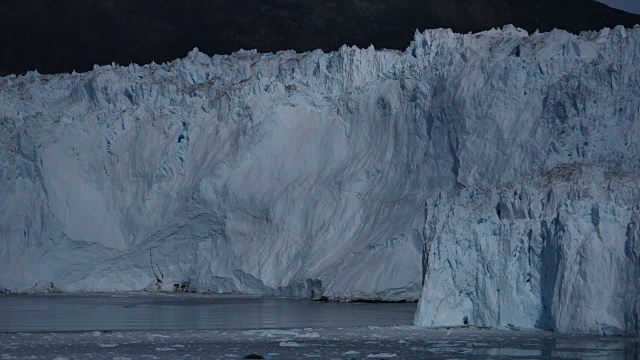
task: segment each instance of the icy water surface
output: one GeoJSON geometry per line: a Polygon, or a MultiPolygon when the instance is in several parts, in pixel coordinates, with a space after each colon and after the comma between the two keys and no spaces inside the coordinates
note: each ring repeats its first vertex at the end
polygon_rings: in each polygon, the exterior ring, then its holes
{"type": "Polygon", "coordinates": [[[0,333],[0,359],[221,359],[234,360],[246,358],[254,358],[274,360],[287,359],[337,359],[344,360],[399,359],[624,359],[638,360],[640,348],[637,339],[588,337],[582,336],[564,336],[546,332],[466,329],[431,329],[408,326],[397,327],[313,328],[278,330],[185,330],[31,333],[0,333]]]}
{"type": "Polygon", "coordinates": [[[410,325],[417,305],[412,303],[389,304],[379,303],[351,303],[317,302],[306,300],[218,296],[214,297],[191,294],[161,295],[129,294],[110,295],[16,295],[0,296],[0,332],[86,331],[93,330],[133,330],[260,329],[303,327],[340,327],[410,325]]]}
{"type": "Polygon", "coordinates": [[[335,359],[362,360],[395,358],[410,359],[640,359],[640,339],[582,336],[569,336],[539,331],[486,330],[473,328],[430,329],[410,326],[416,304],[340,303],[313,302],[306,300],[209,296],[189,294],[162,295],[146,294],[43,295],[35,296],[16,295],[0,296],[0,359],[179,359],[241,359],[255,354],[265,359],[335,359]]]}

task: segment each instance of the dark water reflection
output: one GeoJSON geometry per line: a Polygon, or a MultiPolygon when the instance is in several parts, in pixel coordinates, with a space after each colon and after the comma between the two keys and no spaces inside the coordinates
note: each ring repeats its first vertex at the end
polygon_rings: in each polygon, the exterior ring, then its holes
{"type": "Polygon", "coordinates": [[[237,297],[214,297],[189,294],[167,295],[128,294],[124,295],[65,295],[16,295],[0,296],[0,332],[78,331],[95,330],[145,330],[210,329],[253,329],[311,327],[340,327],[406,325],[411,324],[417,304],[399,304],[315,302],[307,300],[237,297]]]}
{"type": "Polygon", "coordinates": [[[485,348],[478,348],[472,349],[465,354],[476,356],[481,355],[490,358],[534,358],[557,359],[629,359],[640,360],[640,343],[634,339],[576,336],[562,336],[558,338],[538,339],[532,338],[522,341],[502,342],[498,344],[493,343],[487,344],[485,348]]]}
{"type": "Polygon", "coordinates": [[[183,347],[180,355],[201,357],[202,352],[227,354],[230,350],[219,346],[230,341],[250,347],[257,341],[263,353],[282,353],[284,358],[302,358],[312,349],[321,358],[343,358],[343,354],[355,350],[365,358],[370,354],[395,354],[402,359],[514,359],[544,358],[549,359],[640,359],[640,339],[561,335],[548,332],[464,329],[430,329],[407,326],[385,327],[392,325],[407,325],[411,323],[416,304],[326,303],[303,300],[236,297],[215,297],[187,294],[163,295],[145,294],[83,295],[0,296],[0,348],[18,357],[49,354],[57,351],[62,354],[99,353],[95,340],[106,344],[111,359],[114,354],[134,358],[156,351],[159,345],[153,336],[189,345],[193,341],[194,349],[183,347]],[[160,335],[149,335],[149,331],[117,332],[103,332],[107,330],[169,330],[160,335]],[[304,347],[282,347],[282,338],[289,336],[291,344],[304,343],[304,347]],[[271,330],[229,331],[229,329],[272,329],[297,328],[301,330],[271,330]],[[194,331],[172,332],[172,330],[192,330],[226,330],[219,332],[194,331]],[[303,328],[314,328],[312,337],[298,337],[299,333],[307,336],[310,331],[303,328]],[[63,331],[94,331],[102,332],[68,333],[63,331]]]}

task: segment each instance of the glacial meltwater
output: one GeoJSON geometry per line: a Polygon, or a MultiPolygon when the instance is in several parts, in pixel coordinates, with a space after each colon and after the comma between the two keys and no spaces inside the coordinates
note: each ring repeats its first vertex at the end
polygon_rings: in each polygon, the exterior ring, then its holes
{"type": "Polygon", "coordinates": [[[63,331],[118,330],[184,330],[207,329],[265,329],[303,327],[349,327],[372,326],[411,325],[416,307],[416,303],[351,303],[321,302],[306,300],[275,298],[220,296],[209,296],[190,294],[98,294],[84,295],[50,294],[46,295],[12,295],[0,296],[0,332],[40,332],[63,331]]]}
{"type": "Polygon", "coordinates": [[[39,295],[0,295],[0,355],[1,359],[26,358],[104,359],[127,358],[185,359],[263,358],[272,360],[313,358],[324,359],[482,359],[487,358],[638,359],[640,352],[638,339],[628,338],[564,335],[543,331],[465,327],[430,328],[411,326],[416,304],[406,303],[342,303],[273,298],[171,294],[120,293],[80,295],[61,294],[39,295]]]}

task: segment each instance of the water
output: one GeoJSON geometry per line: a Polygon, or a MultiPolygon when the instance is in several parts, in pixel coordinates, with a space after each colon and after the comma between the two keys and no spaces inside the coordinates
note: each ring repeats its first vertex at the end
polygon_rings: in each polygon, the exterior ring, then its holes
{"type": "Polygon", "coordinates": [[[304,300],[196,295],[192,294],[136,294],[50,295],[0,295],[0,358],[52,357],[109,359],[154,356],[161,358],[216,358],[229,357],[242,358],[249,354],[280,354],[270,359],[335,358],[382,358],[387,355],[402,359],[554,358],[567,359],[640,359],[640,339],[561,335],[547,332],[467,329],[432,329],[393,325],[410,325],[417,304],[344,303],[329,303],[304,300]],[[254,329],[288,329],[284,330],[258,330],[254,329]]]}
{"type": "Polygon", "coordinates": [[[343,327],[409,325],[413,320],[416,304],[352,303],[318,302],[307,300],[217,296],[205,296],[190,294],[168,295],[134,294],[112,295],[78,295],[56,294],[52,295],[14,295],[0,296],[0,332],[40,332],[63,331],[118,330],[253,329],[309,327],[319,328],[328,327],[343,327]]]}

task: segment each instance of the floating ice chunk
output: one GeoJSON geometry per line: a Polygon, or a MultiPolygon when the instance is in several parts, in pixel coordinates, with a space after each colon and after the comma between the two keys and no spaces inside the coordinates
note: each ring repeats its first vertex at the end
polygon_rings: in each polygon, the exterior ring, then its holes
{"type": "Polygon", "coordinates": [[[393,353],[379,353],[377,354],[369,354],[368,353],[367,358],[378,358],[382,359],[389,358],[393,358],[397,357],[397,354],[393,353]]]}
{"type": "Polygon", "coordinates": [[[304,333],[298,334],[294,337],[301,338],[319,338],[320,336],[320,334],[316,332],[311,332],[309,333],[304,333]]]}
{"type": "Polygon", "coordinates": [[[299,347],[303,346],[303,344],[291,341],[283,341],[279,343],[279,346],[284,347],[299,347]]]}
{"type": "Polygon", "coordinates": [[[171,347],[158,347],[154,349],[157,351],[176,351],[176,349],[171,347]]]}

